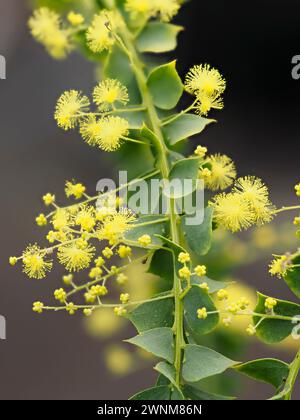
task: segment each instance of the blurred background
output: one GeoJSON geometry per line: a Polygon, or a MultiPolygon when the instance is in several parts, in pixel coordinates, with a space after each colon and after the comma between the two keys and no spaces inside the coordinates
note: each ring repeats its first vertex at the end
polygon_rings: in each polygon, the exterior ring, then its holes
{"type": "MultiPolygon", "coordinates": [[[[0,0],[0,53],[7,59],[7,80],[0,80],[1,174],[3,192],[1,203],[1,241],[0,312],[7,319],[7,341],[0,341],[0,399],[125,399],[140,389],[151,386],[156,378],[152,369],[153,361],[145,354],[133,353],[128,345],[119,346],[122,339],[134,335],[133,329],[125,322],[113,321],[110,314],[99,314],[85,321],[78,315],[69,318],[63,313],[38,316],[31,312],[31,303],[36,300],[46,300],[60,283],[60,272],[54,272],[45,281],[29,280],[17,270],[12,269],[7,262],[9,255],[19,255],[28,242],[42,239],[42,234],[34,224],[34,218],[42,209],[41,196],[48,191],[54,192],[62,200],[64,180],[75,178],[87,185],[92,194],[95,190],[96,181],[104,176],[108,177],[114,173],[113,162],[105,155],[86,146],[75,132],[65,133],[57,128],[52,116],[57,97],[66,89],[90,91],[94,84],[94,66],[75,53],[68,60],[61,62],[53,61],[28,33],[27,20],[30,13],[30,6],[27,0],[0,0]]],[[[254,174],[262,178],[270,187],[272,199],[279,206],[295,202],[293,187],[300,179],[299,102],[300,82],[291,78],[292,56],[300,54],[299,31],[300,4],[295,0],[255,0],[239,3],[232,0],[213,0],[206,2],[194,0],[185,6],[176,21],[187,29],[182,33],[176,54],[179,72],[183,76],[193,64],[207,62],[219,69],[228,81],[224,111],[214,115],[219,121],[193,142],[208,146],[210,152],[226,153],[236,161],[240,175],[254,174]]],[[[239,238],[230,236],[217,238],[213,256],[222,259],[218,280],[230,276],[242,280],[247,287],[241,293],[252,296],[254,287],[273,296],[296,300],[283,282],[267,275],[267,267],[272,253],[279,253],[297,246],[293,228],[288,222],[292,217],[277,219],[278,232],[266,227],[259,235],[253,231],[239,238]],[[236,266],[234,272],[229,272],[227,265],[236,266]],[[237,265],[235,258],[242,260],[243,266],[237,265]]],[[[230,337],[221,331],[217,332],[215,340],[226,340],[229,355],[235,353],[239,360],[274,356],[290,362],[299,344],[295,341],[272,347],[263,345],[254,338],[244,343],[244,325],[236,324],[230,337]]],[[[246,379],[239,385],[235,374],[225,378],[232,388],[233,396],[237,385],[242,398],[262,399],[271,395],[272,389],[246,379]]],[[[145,293],[142,272],[132,272],[135,294],[145,293]]],[[[223,384],[211,385],[217,392],[223,384]]],[[[299,389],[294,398],[300,399],[299,389]]]]}

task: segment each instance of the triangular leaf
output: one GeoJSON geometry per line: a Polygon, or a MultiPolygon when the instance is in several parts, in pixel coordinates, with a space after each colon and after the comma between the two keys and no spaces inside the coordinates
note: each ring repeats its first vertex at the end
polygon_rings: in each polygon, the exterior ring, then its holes
{"type": "Polygon", "coordinates": [[[212,229],[213,207],[207,207],[204,211],[204,219],[201,224],[191,225],[187,224],[187,218],[192,216],[182,216],[182,226],[187,243],[189,247],[196,255],[201,256],[207,254],[211,246],[212,236],[212,229]]]}
{"type": "Polygon", "coordinates": [[[149,22],[145,27],[139,35],[136,41],[137,42],[137,46],[140,52],[146,52],[161,53],[165,52],[170,51],[176,48],[177,42],[177,36],[179,32],[183,29],[181,26],[160,22],[149,22]]]}
{"type": "Polygon", "coordinates": [[[170,400],[171,389],[167,386],[163,385],[165,386],[159,386],[147,389],[132,396],[129,400],[140,400],[142,401],[149,400],[153,401],[158,400],[170,400]]]}

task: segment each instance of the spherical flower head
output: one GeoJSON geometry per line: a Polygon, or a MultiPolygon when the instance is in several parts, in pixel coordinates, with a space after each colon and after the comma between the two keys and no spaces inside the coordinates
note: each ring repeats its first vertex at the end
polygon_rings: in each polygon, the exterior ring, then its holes
{"type": "Polygon", "coordinates": [[[108,291],[106,287],[102,285],[95,285],[91,287],[90,292],[92,295],[97,297],[104,296],[108,294],[108,291]]]}
{"type": "Polygon", "coordinates": [[[300,196],[300,183],[295,186],[295,191],[297,196],[300,196]]]}
{"type": "Polygon", "coordinates": [[[206,272],[207,270],[205,265],[197,265],[194,270],[197,276],[202,277],[206,275],[206,272]]]}
{"type": "Polygon", "coordinates": [[[54,298],[62,303],[64,303],[66,299],[67,295],[67,294],[63,288],[59,288],[61,289],[56,289],[54,292],[54,298]]]}
{"type": "Polygon", "coordinates": [[[101,119],[99,123],[101,127],[100,131],[99,138],[96,143],[99,148],[105,151],[110,152],[115,151],[120,148],[123,138],[127,136],[129,132],[129,124],[127,120],[123,118],[115,116],[108,116],[101,119]]]}
{"type": "Polygon", "coordinates": [[[99,53],[105,50],[110,49],[115,44],[115,39],[113,35],[122,25],[122,21],[118,17],[115,12],[106,10],[102,10],[99,14],[95,16],[91,24],[88,29],[86,34],[87,42],[88,47],[95,53],[99,53]]]}
{"type": "Polygon", "coordinates": [[[68,198],[72,196],[76,199],[81,199],[86,190],[86,188],[83,184],[79,183],[73,183],[68,181],[66,182],[65,191],[66,195],[68,198]]]}
{"type": "Polygon", "coordinates": [[[229,316],[230,317],[226,317],[222,319],[222,323],[225,327],[229,327],[230,326],[232,322],[232,318],[229,316]]]}
{"type": "Polygon", "coordinates": [[[190,256],[189,254],[185,252],[180,252],[182,253],[179,253],[178,257],[178,261],[183,264],[190,262],[191,258],[190,260],[190,256]]]}
{"type": "Polygon", "coordinates": [[[209,287],[207,283],[205,282],[202,283],[198,286],[203,290],[207,292],[209,291],[209,287]]]}
{"type": "Polygon", "coordinates": [[[83,139],[88,145],[92,146],[96,146],[100,140],[101,127],[101,123],[94,115],[90,115],[84,119],[80,124],[80,133],[83,139]]]}
{"type": "Polygon", "coordinates": [[[68,275],[64,275],[62,278],[63,281],[65,285],[70,286],[72,284],[73,280],[73,274],[66,274],[68,275]]]}
{"type": "Polygon", "coordinates": [[[120,257],[121,258],[126,258],[131,256],[132,254],[132,250],[129,246],[121,245],[118,249],[118,254],[120,257]]]}
{"type": "Polygon", "coordinates": [[[199,319],[203,319],[203,320],[207,318],[208,314],[207,315],[207,310],[204,306],[203,308],[199,308],[197,311],[197,316],[199,319]]]}
{"type": "Polygon", "coordinates": [[[44,304],[42,302],[38,301],[34,302],[33,305],[32,310],[37,313],[41,314],[43,312],[44,304]]]}
{"type": "Polygon", "coordinates": [[[180,4],[179,4],[178,0],[152,0],[153,13],[154,15],[158,15],[163,22],[167,22],[171,20],[178,12],[180,8],[180,4]]]}
{"type": "Polygon", "coordinates": [[[130,15],[132,19],[136,19],[140,16],[145,16],[143,17],[148,18],[152,15],[153,9],[152,4],[153,0],[126,0],[125,7],[126,11],[129,12],[130,15]]]}
{"type": "Polygon", "coordinates": [[[124,273],[120,273],[117,277],[116,280],[119,285],[122,286],[127,283],[128,279],[128,278],[124,273]]]}
{"type": "Polygon", "coordinates": [[[113,256],[113,252],[111,248],[107,247],[105,247],[102,251],[103,256],[108,259],[109,259],[113,256]]]}
{"type": "Polygon", "coordinates": [[[66,310],[69,314],[70,315],[74,315],[77,309],[78,309],[74,303],[70,302],[66,304],[66,310]]]}
{"type": "Polygon", "coordinates": [[[67,130],[75,128],[82,117],[89,109],[90,102],[88,98],[76,90],[71,90],[63,93],[58,100],[56,106],[54,117],[59,127],[65,130],[67,130]]]}
{"type": "Polygon", "coordinates": [[[228,156],[224,155],[216,154],[208,157],[205,162],[210,165],[210,172],[207,177],[202,171],[202,176],[205,183],[205,187],[214,191],[219,190],[223,190],[230,186],[233,182],[236,177],[236,171],[235,166],[232,160],[228,156]]]}
{"type": "Polygon", "coordinates": [[[194,152],[195,155],[201,158],[202,158],[206,155],[207,151],[207,148],[202,146],[198,145],[194,152]]]}
{"type": "Polygon", "coordinates": [[[118,316],[122,316],[126,315],[127,311],[126,308],[125,308],[121,306],[117,307],[114,308],[114,313],[118,316]]]}
{"type": "Polygon", "coordinates": [[[104,265],[105,261],[103,258],[104,257],[99,256],[99,257],[95,259],[95,265],[98,267],[102,267],[104,265]]]}
{"type": "Polygon", "coordinates": [[[52,269],[52,262],[45,259],[45,251],[41,250],[36,244],[28,246],[22,255],[23,271],[27,274],[29,278],[41,279],[45,277],[47,273],[52,269]]]}
{"type": "Polygon", "coordinates": [[[130,296],[128,293],[122,293],[120,296],[120,302],[123,304],[125,304],[129,302],[130,296]]]}
{"type": "Polygon", "coordinates": [[[191,272],[188,267],[185,266],[180,269],[179,269],[178,273],[180,278],[186,279],[186,280],[190,278],[191,274],[191,272]]]}
{"type": "Polygon", "coordinates": [[[85,301],[88,303],[94,303],[96,300],[96,296],[89,291],[90,292],[86,292],[84,295],[85,301]]]}
{"type": "Polygon", "coordinates": [[[220,299],[220,301],[228,299],[229,295],[227,291],[224,289],[220,289],[217,293],[217,297],[219,301],[220,299]]]}
{"type": "Polygon", "coordinates": [[[99,107],[100,111],[107,111],[111,110],[113,106],[117,103],[124,105],[128,103],[129,99],[128,92],[127,88],[121,84],[118,80],[112,79],[105,79],[96,86],[93,92],[93,99],[96,105],[99,107]]]}
{"type": "Polygon", "coordinates": [[[207,116],[209,112],[212,109],[222,110],[224,108],[224,104],[222,98],[218,96],[220,95],[218,94],[208,94],[203,91],[201,91],[196,93],[196,98],[197,96],[198,101],[196,105],[196,113],[197,113],[202,116],[207,116]]]}
{"type": "Polygon", "coordinates": [[[240,310],[240,306],[238,304],[234,303],[233,304],[227,307],[226,310],[230,313],[234,314],[235,316],[240,310]]]}
{"type": "Polygon", "coordinates": [[[269,268],[269,272],[272,276],[276,276],[279,278],[280,278],[285,275],[289,267],[290,263],[290,262],[287,256],[285,255],[284,255],[280,257],[277,257],[270,263],[269,268]]]}
{"type": "Polygon", "coordinates": [[[136,219],[135,215],[128,209],[124,208],[119,211],[112,214],[105,218],[104,224],[98,229],[97,233],[97,237],[101,240],[107,240],[112,244],[120,239],[122,239],[125,233],[130,230],[133,226],[132,222],[136,219]]]}
{"type": "Polygon", "coordinates": [[[270,298],[270,297],[265,300],[265,304],[264,304],[267,309],[272,310],[277,304],[277,300],[273,298],[270,298]]]}
{"type": "Polygon", "coordinates": [[[91,261],[95,254],[95,249],[93,246],[89,245],[83,248],[78,246],[76,242],[63,245],[58,248],[57,256],[60,263],[70,272],[79,271],[88,267],[89,267],[91,261]]]}
{"type": "Polygon", "coordinates": [[[249,177],[240,178],[235,182],[233,191],[240,194],[244,199],[248,201],[252,210],[257,224],[262,224],[271,221],[273,217],[273,213],[274,209],[272,204],[269,199],[269,194],[268,189],[259,178],[256,178],[252,176],[247,176],[249,177]]]}
{"type": "Polygon", "coordinates": [[[84,17],[79,13],[75,13],[74,11],[70,11],[67,16],[67,20],[74,26],[78,26],[84,23],[84,17]]]}
{"type": "Polygon", "coordinates": [[[42,197],[45,205],[48,206],[54,203],[55,201],[55,195],[48,193],[46,194],[42,197]]]}
{"type": "MultiPolygon", "coordinates": [[[[66,209],[60,208],[58,209],[57,209],[52,218],[51,222],[55,230],[60,231],[65,229],[72,225],[72,221],[70,217],[70,214],[66,209]]],[[[54,240],[58,239],[57,234],[54,240]]]]}
{"type": "Polygon", "coordinates": [[[81,230],[88,232],[92,231],[96,223],[95,214],[94,208],[91,206],[83,206],[79,211],[76,216],[75,219],[75,224],[81,227],[81,230]]]}
{"type": "Polygon", "coordinates": [[[83,311],[83,314],[88,317],[91,316],[93,311],[91,311],[93,310],[89,308],[85,308],[83,311]]]}
{"type": "Polygon", "coordinates": [[[251,324],[249,324],[246,330],[246,331],[249,336],[254,336],[256,334],[256,330],[255,327],[251,324]]]}
{"type": "Polygon", "coordinates": [[[17,264],[18,258],[14,256],[10,256],[12,257],[9,257],[9,263],[11,266],[15,266],[17,264]]]}
{"type": "Polygon", "coordinates": [[[146,234],[142,235],[142,236],[138,238],[138,243],[143,247],[148,247],[152,242],[151,236],[147,234],[146,234]]]}
{"type": "Polygon", "coordinates": [[[36,217],[36,222],[38,226],[42,227],[47,225],[47,220],[46,216],[42,213],[40,214],[38,214],[40,215],[36,217]]]}
{"type": "Polygon", "coordinates": [[[295,217],[293,221],[293,224],[296,226],[300,226],[300,217],[295,217]]]}
{"type": "Polygon", "coordinates": [[[89,275],[89,276],[91,279],[95,279],[101,277],[102,273],[103,275],[103,270],[99,267],[94,267],[90,270],[89,275]]]}
{"type": "Polygon", "coordinates": [[[238,300],[237,305],[238,306],[240,310],[245,310],[250,304],[250,302],[247,298],[243,297],[238,300]]]}
{"type": "Polygon", "coordinates": [[[226,82],[217,69],[211,68],[209,64],[205,64],[203,65],[196,65],[192,68],[191,68],[186,77],[185,86],[186,90],[190,93],[202,92],[207,95],[221,95],[225,90],[226,86],[226,82]]]}
{"type": "Polygon", "coordinates": [[[119,269],[117,266],[114,265],[110,267],[110,274],[115,275],[118,273],[119,269]]]}
{"type": "Polygon", "coordinates": [[[214,209],[213,217],[218,226],[222,227],[233,232],[237,232],[237,231],[251,227],[255,221],[255,218],[248,202],[243,199],[239,194],[233,193],[226,194],[222,193],[214,197],[210,204],[214,209]]]}

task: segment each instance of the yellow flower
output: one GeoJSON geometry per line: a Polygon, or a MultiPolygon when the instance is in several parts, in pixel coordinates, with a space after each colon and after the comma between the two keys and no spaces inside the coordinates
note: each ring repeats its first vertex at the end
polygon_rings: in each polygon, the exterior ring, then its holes
{"type": "Polygon", "coordinates": [[[80,92],[76,90],[71,90],[69,91],[65,91],[60,97],[57,102],[54,117],[59,127],[65,130],[75,128],[78,122],[85,112],[87,112],[90,104],[89,100],[86,96],[82,96],[80,92]]]}
{"type": "Polygon", "coordinates": [[[91,310],[93,309],[86,308],[83,310],[83,314],[88,317],[91,316],[93,311],[91,310]]]}
{"type": "Polygon", "coordinates": [[[51,193],[48,193],[43,196],[43,200],[45,205],[48,206],[54,203],[55,201],[55,195],[49,194],[51,193]]]}
{"type": "Polygon", "coordinates": [[[295,226],[299,226],[300,224],[300,217],[295,217],[293,223],[295,226]]]}
{"type": "Polygon", "coordinates": [[[183,264],[186,263],[190,262],[190,255],[188,253],[182,252],[180,253],[179,253],[178,257],[178,261],[183,264]]]}
{"type": "Polygon", "coordinates": [[[45,215],[41,213],[37,218],[36,216],[36,221],[37,225],[42,227],[43,226],[47,225],[47,219],[45,215]]]}
{"type": "Polygon", "coordinates": [[[98,267],[102,267],[104,265],[105,261],[100,255],[96,260],[95,258],[95,265],[98,267]]]}
{"type": "Polygon", "coordinates": [[[220,110],[224,108],[224,104],[222,98],[220,98],[218,93],[216,94],[208,94],[202,91],[196,94],[198,101],[196,107],[196,113],[200,114],[202,116],[207,116],[208,112],[212,109],[215,109],[220,110]]]}
{"type": "Polygon", "coordinates": [[[69,34],[67,30],[61,28],[61,24],[59,15],[55,12],[47,8],[43,7],[34,11],[33,16],[29,20],[28,24],[32,34],[35,39],[39,42],[45,46],[50,55],[57,59],[62,59],[66,57],[67,53],[71,51],[72,45],[69,38],[69,34]]]}
{"type": "Polygon", "coordinates": [[[99,83],[95,88],[93,92],[93,97],[94,101],[101,111],[109,111],[115,103],[120,103],[125,106],[129,100],[128,91],[126,87],[121,84],[118,80],[112,79],[106,79],[99,83]]]}
{"type": "Polygon", "coordinates": [[[82,197],[85,192],[86,188],[83,184],[79,183],[75,184],[68,181],[66,183],[65,191],[66,195],[68,198],[72,196],[74,196],[75,199],[79,199],[82,198],[82,197]]]}
{"type": "MultiPolygon", "coordinates": [[[[66,209],[60,208],[58,209],[57,209],[52,218],[51,222],[54,228],[54,229],[59,231],[65,229],[70,225],[72,224],[72,221],[71,221],[69,212],[66,209]]],[[[50,235],[48,239],[53,239],[58,239],[57,236],[54,238],[54,236],[50,235]]]]}
{"type": "Polygon", "coordinates": [[[295,186],[295,191],[297,196],[300,196],[300,183],[295,186]]]}
{"type": "Polygon", "coordinates": [[[63,281],[65,285],[70,286],[72,284],[73,280],[73,275],[71,274],[67,274],[69,275],[64,275],[62,278],[63,281]]]}
{"type": "Polygon", "coordinates": [[[93,296],[103,296],[107,295],[108,291],[106,287],[102,285],[95,285],[91,287],[90,292],[93,296]]]}
{"type": "Polygon", "coordinates": [[[116,42],[112,32],[116,32],[121,25],[121,21],[113,11],[102,10],[99,14],[95,16],[90,26],[87,31],[86,37],[89,48],[95,53],[99,53],[105,50],[110,49],[114,44],[116,42]]]}
{"type": "Polygon", "coordinates": [[[237,304],[240,310],[244,310],[250,305],[250,301],[247,298],[243,297],[238,300],[237,304]]]}
{"type": "Polygon", "coordinates": [[[122,238],[127,231],[131,229],[132,225],[131,224],[135,219],[135,215],[125,208],[113,214],[112,214],[105,219],[105,222],[97,232],[97,236],[100,240],[105,239],[109,241],[115,241],[122,238]]]}
{"type": "Polygon", "coordinates": [[[63,288],[59,288],[61,289],[56,289],[54,292],[54,296],[56,300],[61,301],[59,302],[64,303],[66,299],[67,295],[67,294],[63,288]]]}
{"type": "Polygon", "coordinates": [[[202,158],[206,155],[207,151],[207,148],[202,146],[198,145],[194,152],[194,154],[201,158],[202,158]]]}
{"type": "Polygon", "coordinates": [[[78,271],[88,267],[95,253],[95,249],[93,246],[89,245],[83,248],[78,246],[76,243],[71,243],[63,245],[58,248],[57,256],[60,263],[65,266],[68,271],[78,271]]]}
{"type": "Polygon", "coordinates": [[[80,226],[83,231],[89,232],[93,229],[96,223],[94,208],[91,206],[83,206],[78,213],[75,218],[75,224],[80,226]]]}
{"type": "Polygon", "coordinates": [[[287,270],[290,263],[290,262],[287,256],[285,255],[284,255],[280,257],[277,257],[273,260],[269,266],[269,273],[274,276],[280,277],[284,276],[287,270]]]}
{"type": "Polygon", "coordinates": [[[101,277],[101,276],[103,272],[103,270],[99,267],[94,267],[90,270],[89,275],[89,277],[93,279],[101,277]]]}
{"type": "Polygon", "coordinates": [[[249,202],[252,210],[254,214],[256,223],[261,224],[272,221],[273,216],[273,210],[272,204],[269,199],[269,194],[268,189],[261,180],[252,176],[247,176],[249,177],[239,178],[236,182],[233,191],[240,194],[243,198],[249,202]]]}
{"type": "Polygon", "coordinates": [[[214,197],[210,205],[214,206],[214,219],[218,226],[222,227],[233,232],[236,232],[240,230],[249,228],[255,222],[255,218],[248,202],[243,199],[241,195],[235,193],[231,193],[227,194],[222,193],[214,197]]]}
{"type": "Polygon", "coordinates": [[[128,135],[129,129],[129,124],[127,120],[123,118],[115,116],[109,116],[102,118],[99,122],[101,128],[100,129],[99,137],[97,140],[96,145],[101,149],[105,151],[110,152],[117,150],[121,145],[123,139],[128,135]]]}
{"type": "Polygon", "coordinates": [[[202,283],[198,286],[203,290],[207,292],[209,291],[209,287],[207,283],[205,282],[202,283]]]}
{"type": "Polygon", "coordinates": [[[206,275],[206,266],[204,265],[197,265],[194,270],[197,276],[202,277],[206,275]]]}
{"type": "Polygon", "coordinates": [[[120,296],[120,302],[123,304],[129,303],[128,302],[130,298],[130,295],[127,293],[122,293],[120,296]]]}
{"type": "Polygon", "coordinates": [[[151,243],[152,242],[151,237],[147,234],[145,234],[138,238],[138,243],[143,247],[148,247],[151,243]]]}
{"type": "Polygon", "coordinates": [[[236,172],[235,165],[229,157],[225,155],[215,154],[217,155],[212,155],[207,158],[205,162],[210,165],[210,172],[209,177],[202,173],[203,178],[205,183],[205,187],[214,191],[226,189],[228,187],[232,184],[236,176],[236,172]]]}
{"type": "Polygon", "coordinates": [[[192,68],[191,68],[186,77],[185,86],[186,90],[190,93],[203,92],[208,95],[219,95],[223,93],[226,87],[226,82],[217,69],[211,68],[209,64],[205,64],[203,65],[196,65],[192,68]]]}
{"type": "Polygon", "coordinates": [[[185,266],[180,269],[179,269],[178,273],[180,278],[187,279],[189,279],[191,275],[191,273],[188,267],[185,266]]]}
{"type": "Polygon", "coordinates": [[[32,310],[37,313],[41,313],[43,312],[44,304],[42,302],[38,301],[37,301],[33,303],[33,307],[32,310]]]}
{"type": "Polygon", "coordinates": [[[128,281],[128,277],[125,274],[121,273],[117,276],[116,280],[118,284],[122,286],[123,285],[128,281]]]}
{"type": "Polygon", "coordinates": [[[225,327],[229,327],[231,325],[232,321],[231,317],[230,316],[222,319],[222,323],[225,327]]]}
{"type": "Polygon", "coordinates": [[[265,307],[268,309],[272,310],[277,304],[277,300],[273,298],[267,298],[265,301],[265,307]]]}
{"type": "Polygon", "coordinates": [[[167,22],[171,20],[178,12],[180,8],[179,2],[176,0],[152,0],[153,14],[158,14],[161,20],[165,22],[167,22]]]}
{"type": "Polygon", "coordinates": [[[9,258],[9,264],[12,266],[16,265],[16,264],[18,260],[18,258],[13,256],[9,258]]]}
{"type": "Polygon", "coordinates": [[[225,289],[221,289],[217,292],[217,296],[220,301],[228,299],[229,295],[228,293],[225,289]]]}
{"type": "Polygon", "coordinates": [[[206,319],[208,315],[207,313],[207,309],[204,307],[202,308],[197,310],[197,315],[199,319],[206,319]]]}
{"type": "Polygon", "coordinates": [[[247,334],[250,336],[252,336],[256,334],[256,330],[254,326],[251,324],[249,324],[246,330],[247,334]]]}
{"type": "Polygon", "coordinates": [[[115,307],[114,309],[114,313],[118,316],[124,316],[127,312],[127,311],[124,307],[120,306],[119,307],[115,307]]]}
{"type": "Polygon", "coordinates": [[[112,252],[111,248],[106,247],[106,248],[102,250],[102,254],[103,254],[105,258],[110,259],[113,255],[113,250],[112,252]]]}
{"type": "Polygon", "coordinates": [[[118,249],[118,253],[120,257],[121,258],[125,258],[130,257],[132,253],[132,249],[128,246],[121,245],[118,249]]]}
{"type": "Polygon", "coordinates": [[[80,133],[85,142],[91,146],[96,146],[98,143],[100,139],[101,127],[101,121],[96,119],[95,115],[90,115],[82,121],[80,125],[80,133]]]}
{"type": "Polygon", "coordinates": [[[151,16],[153,9],[152,5],[153,1],[154,0],[126,0],[125,7],[126,11],[130,13],[130,16],[134,19],[138,17],[139,15],[143,15],[148,18],[151,16]]]}
{"type": "Polygon", "coordinates": [[[66,306],[66,310],[70,315],[74,315],[77,309],[78,309],[74,303],[70,302],[71,303],[67,303],[66,306]]]}
{"type": "Polygon", "coordinates": [[[22,255],[23,271],[27,274],[29,278],[41,279],[45,277],[47,272],[51,270],[52,266],[52,262],[45,260],[45,256],[46,252],[42,250],[36,245],[29,245],[26,249],[22,255]]]}
{"type": "Polygon", "coordinates": [[[74,26],[76,26],[80,25],[84,22],[84,18],[80,13],[76,13],[72,11],[68,13],[67,18],[70,23],[74,26]]]}

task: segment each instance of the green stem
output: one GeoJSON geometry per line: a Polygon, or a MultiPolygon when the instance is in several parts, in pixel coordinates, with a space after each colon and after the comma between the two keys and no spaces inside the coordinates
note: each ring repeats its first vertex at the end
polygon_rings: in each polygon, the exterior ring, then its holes
{"type": "Polygon", "coordinates": [[[291,364],[289,374],[287,379],[285,388],[289,391],[284,395],[284,400],[291,400],[292,395],[294,386],[300,369],[300,348],[297,353],[295,358],[291,364]]]}

